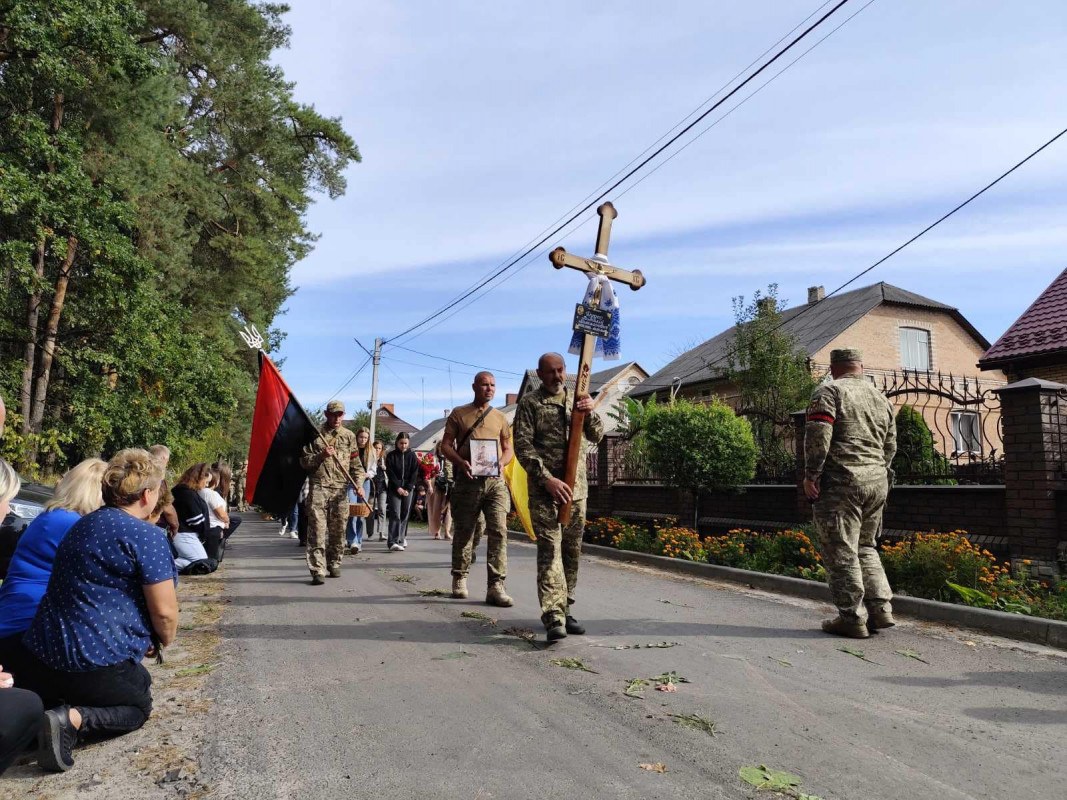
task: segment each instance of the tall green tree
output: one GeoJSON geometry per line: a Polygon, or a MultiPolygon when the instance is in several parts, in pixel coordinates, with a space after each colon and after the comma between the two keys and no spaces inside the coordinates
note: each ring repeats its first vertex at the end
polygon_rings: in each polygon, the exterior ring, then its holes
{"type": "Polygon", "coordinates": [[[788,442],[792,439],[792,413],[805,408],[817,383],[813,377],[807,354],[797,343],[795,338],[781,327],[783,321],[776,284],[769,284],[766,293],[757,291],[748,302],[742,295],[732,299],[735,324],[733,341],[728,351],[724,376],[735,387],[738,394],[738,410],[750,421],[759,450],[760,467],[772,474],[793,468],[794,456],[788,442]]]}
{"type": "Polygon", "coordinates": [[[339,122],[295,101],[292,86],[271,62],[273,51],[288,44],[289,29],[281,22],[286,6],[232,0],[54,0],[0,0],[0,309],[0,346],[4,355],[0,389],[18,411],[17,435],[4,441],[5,452],[30,469],[132,444],[164,441],[180,452],[209,432],[215,448],[240,453],[247,444],[257,364],[235,334],[248,321],[266,332],[269,349],[284,336],[273,322],[292,289],[288,274],[314,243],[304,217],[315,192],[336,198],[344,189],[344,170],[360,153],[339,122]]]}

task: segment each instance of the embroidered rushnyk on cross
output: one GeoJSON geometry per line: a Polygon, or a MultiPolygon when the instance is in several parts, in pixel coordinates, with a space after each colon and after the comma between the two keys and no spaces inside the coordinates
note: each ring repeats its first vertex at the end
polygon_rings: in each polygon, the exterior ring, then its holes
{"type": "MultiPolygon", "coordinates": [[[[576,313],[575,330],[581,330],[582,334],[568,443],[565,481],[573,491],[580,457],[584,457],[582,450],[582,436],[585,413],[577,410],[577,400],[589,394],[591,364],[599,335],[588,332],[594,328],[580,326],[580,318],[597,314],[600,310],[603,288],[610,281],[628,284],[635,292],[647,282],[640,270],[628,271],[612,266],[608,260],[608,251],[612,222],[618,213],[610,202],[605,202],[596,210],[600,217],[594,257],[583,258],[569,253],[559,246],[549,254],[550,261],[556,269],[568,267],[584,273],[597,280],[591,296],[580,304],[581,313],[576,313]]],[[[572,504],[568,503],[560,507],[559,520],[565,526],[571,521],[572,504]]],[[[609,335],[618,336],[617,325],[612,325],[609,335]]],[[[607,347],[602,350],[607,355],[607,347]]]]}

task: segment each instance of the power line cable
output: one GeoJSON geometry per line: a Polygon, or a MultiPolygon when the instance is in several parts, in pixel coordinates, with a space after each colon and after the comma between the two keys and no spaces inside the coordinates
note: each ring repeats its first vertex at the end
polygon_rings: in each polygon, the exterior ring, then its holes
{"type": "MultiPolygon", "coordinates": [[[[692,139],[623,191],[616,199],[624,197],[707,133],[745,104],[824,42],[873,3],[874,0],[868,2],[830,31],[806,50],[790,62],[777,73],[749,95],[702,130],[692,139]]],[[[508,274],[495,284],[488,287],[417,334],[408,339],[408,342],[439,326],[492,291],[498,288],[533,263],[548,250],[547,246],[541,251],[530,256],[515,271],[508,274]]],[[[596,215],[590,215],[587,219],[555,242],[557,244],[567,239],[590,222],[596,219],[596,215]]]]}
{"type": "MultiPolygon", "coordinates": [[[[1058,140],[1067,134],[1066,127],[1028,155],[956,206],[871,265],[860,271],[817,302],[805,306],[788,320],[782,322],[763,334],[753,338],[753,342],[772,335],[785,325],[790,324],[819,305],[840,292],[894,256],[951,217],[1020,168],[1058,140]]],[[[703,370],[708,370],[728,358],[733,353],[727,352],[713,361],[708,362],[681,376],[674,376],[669,384],[640,384],[645,388],[666,388],[673,385],[676,380],[683,380],[703,370]]]]}
{"type": "Polygon", "coordinates": [[[462,361],[419,351],[396,343],[389,345],[391,346],[424,357],[452,363],[456,364],[494,372],[499,372],[519,376],[524,373],[509,370],[499,369],[462,361]]]}
{"type": "MultiPolygon", "coordinates": [[[[517,255],[560,222],[566,218],[617,177],[681,126],[702,108],[713,100],[775,48],[834,0],[826,0],[814,10],[727,81],[716,91],[701,102],[670,129],[635,156],[626,164],[579,201],[571,207],[518,249],[509,258],[517,255]]],[[[505,260],[482,275],[478,280],[487,276],[509,260],[505,260]]]]}
{"type": "Polygon", "coordinates": [[[371,360],[369,357],[351,374],[348,378],[327,400],[327,402],[334,399],[337,395],[351,384],[354,379],[358,376],[371,360]]]}
{"type": "Polygon", "coordinates": [[[850,0],[840,0],[834,6],[740,83],[642,160],[553,230],[493,274],[424,319],[391,337],[387,341],[399,338],[430,322],[436,316],[450,309],[509,269],[573,222],[608,194],[630,178],[677,141],[700,122],[776,62],[850,0]]]}

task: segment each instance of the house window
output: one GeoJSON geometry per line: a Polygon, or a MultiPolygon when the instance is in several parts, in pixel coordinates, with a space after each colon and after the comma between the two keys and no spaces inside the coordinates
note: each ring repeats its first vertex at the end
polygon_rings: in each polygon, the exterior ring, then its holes
{"type": "Polygon", "coordinates": [[[977,412],[967,411],[952,411],[951,416],[952,431],[954,442],[955,454],[968,453],[981,453],[981,437],[979,416],[977,412]]]}
{"type": "Polygon", "coordinates": [[[930,371],[931,356],[930,351],[930,335],[928,330],[917,328],[901,327],[900,332],[900,344],[902,364],[906,369],[926,372],[930,371]]]}

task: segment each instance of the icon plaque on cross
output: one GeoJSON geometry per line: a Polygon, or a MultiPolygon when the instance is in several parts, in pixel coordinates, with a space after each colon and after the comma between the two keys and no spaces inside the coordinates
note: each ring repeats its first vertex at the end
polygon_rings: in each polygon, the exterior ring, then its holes
{"type": "MultiPolygon", "coordinates": [[[[573,491],[580,457],[584,457],[582,442],[585,413],[577,409],[578,399],[589,395],[592,358],[597,336],[604,336],[604,316],[608,314],[607,325],[610,330],[610,312],[600,311],[601,288],[598,284],[589,303],[579,305],[575,315],[574,329],[583,334],[575,387],[564,480],[573,491]]],[[[571,268],[587,274],[600,276],[629,285],[632,290],[639,290],[646,282],[640,270],[629,271],[615,267],[607,260],[612,223],[618,213],[610,202],[605,202],[596,209],[600,218],[593,258],[583,258],[570,253],[558,246],[548,256],[555,269],[571,268]]],[[[568,503],[560,507],[559,520],[564,526],[571,521],[572,504],[568,503]]]]}

